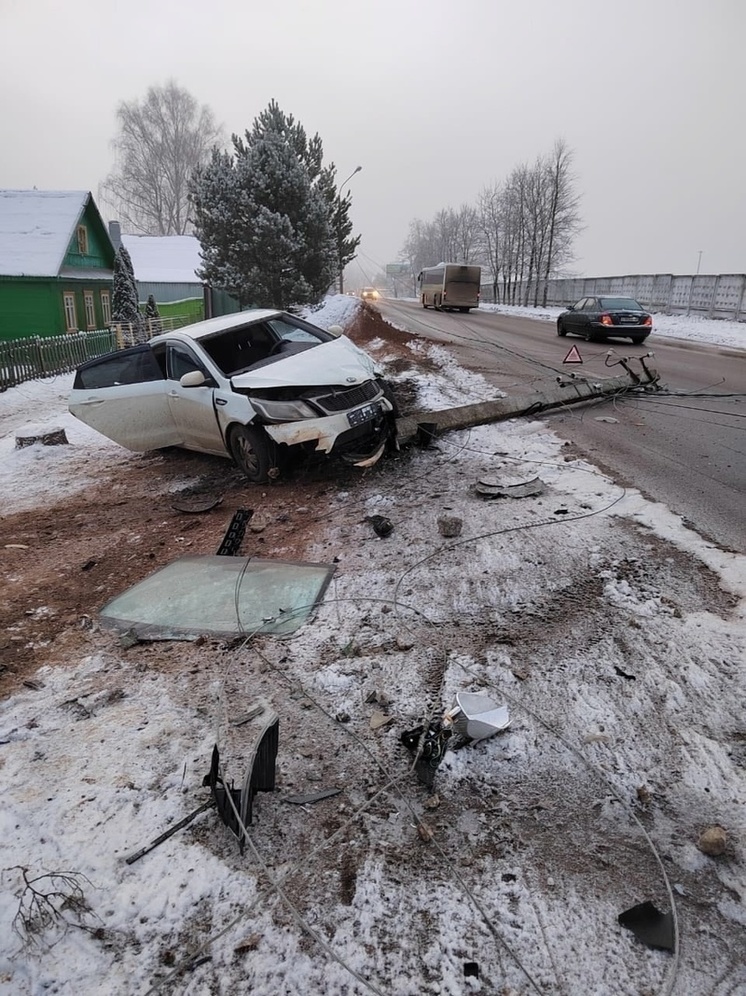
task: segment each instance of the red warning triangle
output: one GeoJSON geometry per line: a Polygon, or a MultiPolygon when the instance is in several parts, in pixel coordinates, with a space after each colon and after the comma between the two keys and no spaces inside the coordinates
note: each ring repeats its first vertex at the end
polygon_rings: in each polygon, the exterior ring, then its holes
{"type": "Polygon", "coordinates": [[[573,345],[562,362],[566,364],[571,363],[584,363],[577,347],[578,346],[573,345]]]}

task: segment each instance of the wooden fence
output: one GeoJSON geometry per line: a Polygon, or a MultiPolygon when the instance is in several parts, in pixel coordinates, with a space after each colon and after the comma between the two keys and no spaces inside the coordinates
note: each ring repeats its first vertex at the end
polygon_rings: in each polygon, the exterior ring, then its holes
{"type": "Polygon", "coordinates": [[[73,333],[59,336],[38,336],[0,342],[0,392],[27,381],[46,377],[71,371],[85,361],[107,353],[117,348],[117,339],[114,330],[73,333]]]}
{"type": "Polygon", "coordinates": [[[193,322],[193,315],[177,315],[165,318],[143,319],[138,325],[119,323],[113,324],[110,329],[73,333],[57,336],[37,336],[8,341],[0,341],[0,392],[29,380],[37,379],[71,371],[85,361],[112,351],[144,342],[156,335],[183,327],[193,322]]]}

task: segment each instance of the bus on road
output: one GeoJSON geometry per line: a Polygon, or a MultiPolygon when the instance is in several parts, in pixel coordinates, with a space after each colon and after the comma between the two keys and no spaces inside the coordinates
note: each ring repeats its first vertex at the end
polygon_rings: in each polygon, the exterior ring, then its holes
{"type": "Polygon", "coordinates": [[[418,277],[420,288],[420,298],[423,308],[433,307],[438,310],[455,310],[466,312],[479,306],[481,275],[481,267],[473,265],[444,263],[434,267],[423,269],[418,277]]]}

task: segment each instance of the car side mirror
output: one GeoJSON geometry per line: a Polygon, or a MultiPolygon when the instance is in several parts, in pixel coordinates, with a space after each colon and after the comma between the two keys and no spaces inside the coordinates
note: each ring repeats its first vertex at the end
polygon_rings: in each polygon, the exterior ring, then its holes
{"type": "Polygon", "coordinates": [[[574,311],[575,309],[575,305],[569,305],[567,309],[569,311],[574,311]]]}
{"type": "Polygon", "coordinates": [[[186,373],[180,378],[179,382],[181,386],[186,388],[202,386],[206,383],[206,378],[202,370],[195,370],[186,373]]]}
{"type": "Polygon", "coordinates": [[[328,327],[327,332],[337,337],[338,337],[344,334],[343,328],[340,325],[334,324],[328,327]]]}

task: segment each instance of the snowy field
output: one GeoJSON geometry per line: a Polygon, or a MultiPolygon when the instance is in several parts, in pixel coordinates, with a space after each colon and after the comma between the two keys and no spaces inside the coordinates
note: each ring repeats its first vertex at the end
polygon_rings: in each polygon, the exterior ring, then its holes
{"type": "MultiPolygon", "coordinates": [[[[340,559],[336,579],[317,618],[288,642],[262,642],[263,660],[223,648],[206,668],[203,648],[177,643],[170,667],[140,668],[111,640],[81,659],[52,656],[35,677],[40,684],[0,701],[0,837],[2,844],[0,991],[4,996],[123,996],[156,993],[286,996],[433,996],[554,994],[558,996],[737,996],[746,992],[743,750],[746,634],[746,559],[708,544],[670,512],[573,457],[541,421],[519,420],[452,434],[414,455],[403,470],[362,479],[356,493],[332,493],[307,559],[340,559]],[[230,710],[283,678],[273,693],[282,718],[278,776],[279,796],[258,796],[260,818],[244,857],[211,812],[131,866],[123,858],[205,799],[200,783],[213,741],[231,742],[230,710]],[[512,709],[509,733],[446,756],[431,799],[416,788],[398,747],[397,732],[443,709],[463,687],[485,692],[512,709]],[[86,926],[38,930],[29,944],[13,926],[23,891],[22,866],[34,874],[74,872],[86,905],[66,908],[66,919],[86,926]],[[622,909],[648,899],[676,914],[676,952],[647,949],[616,923],[622,909]],[[345,794],[301,811],[280,801],[302,763],[322,772],[306,791],[337,779],[345,794]],[[540,476],[546,491],[537,497],[485,503],[470,486],[486,475],[510,484],[540,476]],[[727,828],[729,849],[722,858],[707,857],[695,847],[700,831],[713,823],[727,828]],[[389,540],[375,538],[363,517],[384,514],[396,525],[389,540]],[[443,514],[462,518],[462,536],[444,541],[437,524],[443,514]],[[376,708],[392,718],[391,727],[371,728],[376,708]],[[379,697],[372,706],[364,694],[374,685],[379,697]],[[360,850],[354,875],[344,870],[360,850]]],[[[139,460],[66,414],[70,376],[25,384],[0,395],[0,478],[4,515],[57,503],[139,460]],[[65,427],[71,446],[14,449],[13,432],[28,424],[65,427]]],[[[438,368],[412,374],[423,404],[441,407],[484,397],[481,379],[457,369],[443,352],[416,346],[413,358],[438,368]]],[[[660,316],[659,333],[732,345],[742,326],[660,316]]],[[[322,325],[349,323],[359,303],[336,297],[308,317],[322,325]]],[[[29,614],[50,612],[29,593],[29,614]]],[[[4,531],[5,557],[18,552],[4,531]]],[[[383,341],[370,350],[386,360],[383,341]]]]}

